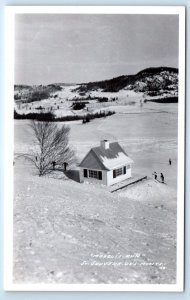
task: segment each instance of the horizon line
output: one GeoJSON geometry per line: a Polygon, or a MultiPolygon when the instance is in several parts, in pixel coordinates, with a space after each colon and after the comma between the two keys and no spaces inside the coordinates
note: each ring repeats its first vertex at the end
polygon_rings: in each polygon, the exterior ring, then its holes
{"type": "Polygon", "coordinates": [[[149,69],[159,69],[163,68],[174,69],[179,70],[179,67],[163,66],[159,66],[155,67],[148,67],[137,72],[133,74],[124,75],[124,74],[116,76],[111,78],[105,79],[96,80],[92,81],[73,83],[75,82],[54,82],[43,84],[42,83],[36,84],[18,83],[14,83],[14,86],[20,86],[18,85],[25,86],[40,86],[57,85],[80,85],[92,83],[96,83],[100,82],[107,81],[121,77],[126,76],[134,76],[141,72],[142,72],[149,69]]]}

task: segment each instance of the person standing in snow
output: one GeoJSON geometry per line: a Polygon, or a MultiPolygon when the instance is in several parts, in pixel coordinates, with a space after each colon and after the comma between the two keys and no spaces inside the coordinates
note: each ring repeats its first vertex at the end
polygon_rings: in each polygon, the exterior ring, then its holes
{"type": "Polygon", "coordinates": [[[53,170],[55,170],[56,162],[54,161],[52,162],[53,170]]]}
{"type": "Polygon", "coordinates": [[[64,164],[64,171],[68,171],[67,170],[68,163],[66,162],[62,163],[64,164]]]}
{"type": "Polygon", "coordinates": [[[173,164],[172,163],[172,161],[170,157],[169,159],[169,165],[173,164]]]}
{"type": "Polygon", "coordinates": [[[154,179],[157,180],[157,172],[154,172],[153,175],[154,175],[154,179]]]}
{"type": "Polygon", "coordinates": [[[163,184],[164,182],[164,176],[162,172],[160,175],[160,177],[163,184]]]}

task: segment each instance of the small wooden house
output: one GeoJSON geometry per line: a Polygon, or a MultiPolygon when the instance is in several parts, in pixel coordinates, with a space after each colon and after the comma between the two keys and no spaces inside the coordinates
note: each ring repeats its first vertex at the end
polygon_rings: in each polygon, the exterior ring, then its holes
{"type": "Polygon", "coordinates": [[[114,142],[110,143],[107,139],[100,142],[100,146],[92,148],[87,154],[79,165],[80,169],[80,183],[85,181],[93,183],[98,183],[109,186],[127,179],[131,177],[131,173],[132,165],[133,161],[121,147],[118,142],[114,142]]]}

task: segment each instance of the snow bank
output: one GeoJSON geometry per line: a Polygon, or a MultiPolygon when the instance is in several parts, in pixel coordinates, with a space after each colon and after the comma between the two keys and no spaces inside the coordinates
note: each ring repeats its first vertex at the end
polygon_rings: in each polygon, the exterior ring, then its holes
{"type": "Polygon", "coordinates": [[[169,201],[176,202],[176,191],[172,188],[167,185],[168,184],[163,184],[155,180],[154,180],[148,179],[150,180],[140,182],[140,183],[132,185],[123,190],[119,193],[119,197],[124,198],[122,197],[126,197],[135,200],[147,202],[148,201],[153,203],[159,200],[169,201]]]}

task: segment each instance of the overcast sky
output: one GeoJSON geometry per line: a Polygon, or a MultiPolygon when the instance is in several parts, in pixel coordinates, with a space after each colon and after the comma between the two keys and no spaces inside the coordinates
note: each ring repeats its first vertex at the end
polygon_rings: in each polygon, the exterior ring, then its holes
{"type": "Polygon", "coordinates": [[[15,20],[15,84],[46,84],[58,82],[75,83],[94,81],[111,78],[122,75],[134,74],[139,71],[147,67],[164,66],[178,67],[178,16],[174,15],[75,15],[53,14],[18,14],[15,20]]]}

